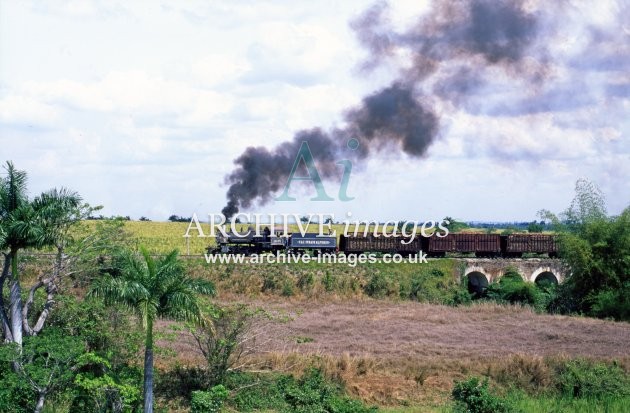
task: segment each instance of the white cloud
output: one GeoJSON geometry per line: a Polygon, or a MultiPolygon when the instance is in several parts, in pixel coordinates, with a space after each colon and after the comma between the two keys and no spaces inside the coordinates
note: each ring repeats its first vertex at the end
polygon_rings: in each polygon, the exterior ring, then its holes
{"type": "Polygon", "coordinates": [[[211,90],[196,88],[190,84],[175,80],[169,80],[159,76],[152,76],[142,71],[127,71],[125,72],[111,72],[103,78],[91,83],[68,80],[61,80],[50,82],[31,82],[26,85],[26,92],[33,96],[38,96],[46,102],[67,105],[80,110],[91,110],[107,112],[130,113],[141,115],[162,115],[166,114],[183,115],[198,113],[208,116],[213,116],[230,111],[230,97],[211,90]]]}
{"type": "MultiPolygon", "coordinates": [[[[366,95],[392,80],[397,68],[386,68],[365,78],[355,70],[363,53],[347,24],[373,1],[288,4],[282,1],[259,2],[108,2],[98,1],[46,3],[6,3],[0,20],[0,140],[8,157],[31,174],[34,190],[65,184],[83,194],[90,202],[106,204],[106,213],[165,219],[169,215],[216,211],[223,206],[226,188],[220,183],[244,148],[253,145],[271,148],[305,128],[342,126],[344,110],[357,104],[366,95]]],[[[531,90],[488,71],[496,87],[486,89],[479,100],[467,102],[466,111],[449,103],[438,106],[444,127],[442,136],[429,150],[429,158],[418,160],[390,155],[355,166],[349,191],[358,201],[333,204],[339,214],[349,209],[363,216],[440,218],[447,213],[462,218],[492,219],[529,218],[541,207],[562,208],[570,198],[574,180],[585,175],[600,183],[612,198],[613,210],[628,204],[629,102],[627,94],[628,74],[617,67],[590,73],[590,68],[567,66],[565,62],[593,63],[580,54],[591,42],[591,29],[579,23],[592,20],[592,27],[608,27],[616,16],[610,1],[571,9],[569,29],[550,46],[556,60],[547,89],[531,90]],[[618,94],[606,99],[601,84],[615,84],[618,94]],[[540,91],[547,93],[544,99],[535,101],[540,91]],[[506,109],[506,102],[523,101],[506,109]]],[[[392,2],[391,21],[398,27],[411,24],[432,3],[407,0],[392,2]]],[[[591,52],[605,63],[615,43],[591,52]]],[[[270,206],[274,208],[312,208],[308,203],[270,206]]],[[[407,58],[402,48],[398,60],[407,58]]]]}
{"type": "Polygon", "coordinates": [[[17,123],[41,126],[48,126],[58,118],[59,111],[55,106],[39,101],[36,97],[17,95],[9,95],[0,99],[0,122],[7,123],[17,123]]]}
{"type": "Polygon", "coordinates": [[[201,87],[210,87],[225,83],[232,82],[250,69],[249,63],[244,59],[234,56],[230,56],[218,54],[214,54],[205,57],[193,63],[191,70],[193,75],[201,87]]]}

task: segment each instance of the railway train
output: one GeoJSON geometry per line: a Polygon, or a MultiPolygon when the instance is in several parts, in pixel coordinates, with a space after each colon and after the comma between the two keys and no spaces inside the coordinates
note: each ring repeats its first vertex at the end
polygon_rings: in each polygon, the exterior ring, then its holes
{"type": "Polygon", "coordinates": [[[245,237],[232,233],[227,233],[227,237],[222,235],[217,236],[217,245],[207,249],[209,253],[249,254],[282,251],[291,254],[300,254],[341,253],[350,254],[373,253],[394,253],[409,255],[422,251],[430,257],[441,257],[460,254],[473,254],[478,257],[521,257],[525,254],[538,254],[556,257],[558,252],[556,237],[552,235],[534,234],[515,234],[509,235],[462,233],[451,233],[443,237],[434,236],[424,237],[419,234],[414,238],[398,236],[389,237],[369,235],[347,236],[341,235],[338,241],[335,235],[320,236],[315,233],[279,235],[270,235],[269,229],[258,236],[251,229],[245,237]]]}

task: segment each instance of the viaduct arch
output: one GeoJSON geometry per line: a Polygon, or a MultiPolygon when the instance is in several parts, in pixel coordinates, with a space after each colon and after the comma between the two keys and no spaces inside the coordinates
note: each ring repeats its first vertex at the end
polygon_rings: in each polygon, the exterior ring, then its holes
{"type": "Polygon", "coordinates": [[[524,281],[539,283],[554,283],[558,284],[563,282],[567,274],[567,269],[561,260],[544,258],[520,259],[498,259],[476,258],[463,258],[459,259],[465,266],[463,273],[469,280],[469,289],[473,292],[482,292],[490,283],[498,281],[505,273],[509,267],[515,267],[522,277],[524,281]]]}

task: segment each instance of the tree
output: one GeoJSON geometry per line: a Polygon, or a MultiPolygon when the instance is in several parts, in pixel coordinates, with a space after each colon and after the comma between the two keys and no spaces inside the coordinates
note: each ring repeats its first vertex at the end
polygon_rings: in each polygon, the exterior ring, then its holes
{"type": "Polygon", "coordinates": [[[535,220],[530,223],[529,223],[527,227],[527,231],[530,233],[539,233],[543,232],[544,228],[544,221],[539,222],[538,224],[535,220]]]}
{"type": "Polygon", "coordinates": [[[576,182],[576,194],[568,209],[558,216],[543,210],[538,214],[553,223],[555,229],[559,232],[560,248],[560,257],[564,259],[570,269],[570,274],[557,300],[568,307],[558,309],[565,312],[576,311],[603,317],[613,317],[617,319],[630,319],[630,207],[626,208],[618,217],[607,217],[603,195],[597,186],[587,180],[581,179],[576,182]]]}
{"type": "Polygon", "coordinates": [[[168,220],[172,222],[190,222],[192,218],[193,217],[181,217],[177,215],[173,214],[174,215],[169,216],[168,220]]]}
{"type": "Polygon", "coordinates": [[[121,305],[137,314],[145,331],[144,388],[144,413],[153,412],[153,324],[156,318],[167,318],[198,322],[203,322],[197,294],[213,295],[215,292],[214,285],[209,281],[187,277],[178,259],[177,249],[173,251],[162,259],[156,261],[145,248],[141,248],[140,254],[129,251],[124,252],[118,257],[112,271],[101,279],[96,281],[90,292],[91,296],[100,297],[108,305],[121,305]]]}
{"type": "Polygon", "coordinates": [[[464,222],[460,221],[457,220],[449,216],[446,216],[442,221],[444,227],[448,229],[450,231],[449,232],[453,233],[461,231],[461,230],[469,227],[469,225],[464,222]]]}
{"type": "Polygon", "coordinates": [[[268,340],[261,343],[256,341],[264,332],[269,335],[270,325],[261,321],[265,319],[272,321],[277,321],[269,314],[259,309],[251,309],[241,303],[230,307],[220,307],[214,306],[206,312],[209,316],[210,322],[203,325],[188,325],[188,330],[194,338],[201,353],[207,361],[208,367],[208,377],[210,385],[224,384],[224,379],[229,372],[242,369],[245,365],[242,359],[260,350],[262,345],[266,344],[268,340]]]}
{"type": "Polygon", "coordinates": [[[11,162],[7,162],[6,168],[7,174],[5,178],[0,178],[0,249],[3,250],[4,264],[0,282],[0,317],[5,341],[14,342],[21,348],[23,332],[29,335],[36,335],[42,329],[50,310],[56,290],[56,282],[59,275],[55,269],[49,277],[42,279],[31,288],[26,306],[23,306],[21,294],[22,290],[18,272],[18,251],[28,248],[40,248],[46,246],[57,246],[60,259],[65,245],[64,239],[70,226],[76,219],[81,206],[81,199],[78,194],[65,189],[58,190],[54,189],[42,194],[31,202],[26,194],[27,183],[27,172],[16,170],[11,162]],[[35,325],[31,327],[28,321],[28,314],[35,292],[42,287],[46,288],[48,296],[47,302],[35,325]],[[10,312],[6,313],[2,294],[7,278],[10,284],[9,288],[10,312]]]}
{"type": "Polygon", "coordinates": [[[585,179],[580,179],[576,181],[575,190],[575,196],[569,208],[563,214],[563,218],[570,230],[578,231],[586,225],[598,221],[605,220],[607,216],[604,197],[600,189],[593,183],[585,179]]]}
{"type": "MultiPolygon", "coordinates": [[[[34,394],[34,412],[38,413],[43,410],[46,397],[50,394],[62,388],[72,381],[84,350],[84,345],[78,337],[68,336],[53,328],[40,336],[28,337],[25,341],[23,347],[19,347],[15,344],[2,346],[0,350],[0,360],[11,362],[20,367],[16,373],[17,379],[27,383],[29,388],[34,394]]],[[[17,380],[9,380],[8,387],[14,387],[17,380]]],[[[0,402],[0,407],[5,407],[0,402]]]]}

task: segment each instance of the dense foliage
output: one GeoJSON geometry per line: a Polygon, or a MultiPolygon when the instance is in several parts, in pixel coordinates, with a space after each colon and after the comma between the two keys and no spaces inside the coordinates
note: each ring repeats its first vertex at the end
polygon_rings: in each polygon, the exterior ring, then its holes
{"type": "Polygon", "coordinates": [[[474,376],[461,381],[456,381],[451,394],[454,404],[453,409],[454,413],[481,413],[510,412],[521,413],[537,411],[545,412],[552,411],[581,411],[588,412],[595,411],[610,412],[627,410],[625,405],[630,399],[630,377],[617,363],[606,363],[583,359],[558,361],[546,372],[541,371],[547,366],[529,366],[522,372],[524,366],[520,365],[507,377],[493,377],[505,383],[507,390],[500,394],[496,389],[492,389],[487,377],[482,380],[474,376]],[[515,378],[522,375],[520,382],[515,378]],[[532,382],[539,384],[531,386],[532,382]]]}
{"type": "Polygon", "coordinates": [[[488,385],[488,380],[480,381],[477,377],[472,377],[467,380],[456,382],[452,391],[452,396],[456,403],[454,412],[469,413],[505,413],[509,412],[509,408],[506,402],[491,392],[488,385]]]}
{"type": "Polygon", "coordinates": [[[576,185],[576,195],[570,207],[558,217],[546,211],[542,211],[541,215],[546,217],[554,223],[560,235],[560,254],[570,268],[570,275],[561,289],[556,300],[552,304],[552,308],[561,312],[579,312],[598,317],[609,317],[619,320],[630,320],[630,207],[626,208],[619,216],[608,216],[601,191],[594,184],[581,179],[576,185]]]}

